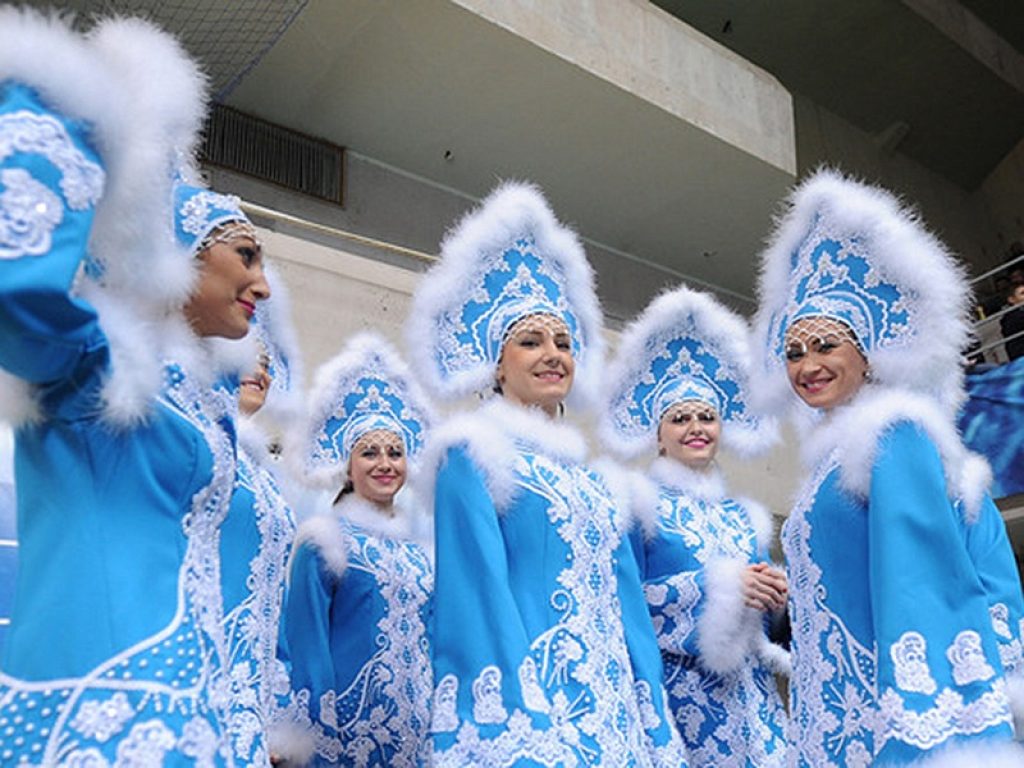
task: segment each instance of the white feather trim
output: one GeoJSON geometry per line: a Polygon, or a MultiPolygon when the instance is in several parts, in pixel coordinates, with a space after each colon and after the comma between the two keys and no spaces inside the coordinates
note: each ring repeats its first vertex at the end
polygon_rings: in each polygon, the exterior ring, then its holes
{"type": "Polygon", "coordinates": [[[748,497],[738,497],[734,500],[745,512],[755,533],[758,551],[763,555],[767,555],[774,540],[775,530],[774,522],[771,513],[760,503],[748,497]]]}
{"type": "Polygon", "coordinates": [[[661,509],[661,495],[658,485],[650,478],[639,472],[631,471],[629,475],[631,495],[631,510],[634,518],[646,540],[654,539],[658,531],[661,509]]]}
{"type": "Polygon", "coordinates": [[[376,536],[401,540],[411,540],[412,529],[411,521],[403,508],[396,504],[391,509],[391,515],[384,509],[360,497],[354,493],[345,495],[334,507],[335,513],[342,518],[376,536]]]}
{"type": "MultiPolygon", "coordinates": [[[[610,417],[611,408],[606,405],[615,395],[634,386],[635,382],[648,375],[649,354],[644,350],[652,337],[683,326],[692,326],[691,336],[699,339],[737,373],[737,383],[745,395],[749,387],[749,372],[751,368],[750,331],[744,319],[722,305],[709,294],[680,286],[659,295],[621,334],[615,357],[605,376],[603,417],[599,422],[599,434],[605,445],[617,454],[629,458],[654,453],[657,448],[657,423],[645,435],[619,429],[610,417]]],[[[765,418],[756,426],[729,420],[722,424],[722,444],[745,457],[766,449],[779,440],[775,419],[765,418]]]]}
{"type": "Polygon", "coordinates": [[[293,546],[295,550],[305,544],[311,546],[319,555],[330,572],[338,576],[344,573],[347,567],[348,549],[343,532],[336,515],[318,514],[306,520],[298,526],[293,546]]]}
{"type": "Polygon", "coordinates": [[[709,561],[705,567],[705,606],[697,621],[697,641],[701,665],[710,671],[721,674],[732,672],[741,666],[751,652],[755,650],[761,631],[761,613],[745,605],[742,586],[742,575],[747,565],[745,561],[723,558],[709,561]]]}
{"type": "Polygon", "coordinates": [[[35,390],[29,383],[4,371],[0,370],[0,421],[5,422],[15,428],[31,423],[42,421],[43,415],[35,398],[35,390]]]}
{"type": "Polygon", "coordinates": [[[634,472],[627,469],[610,457],[602,456],[590,462],[590,468],[601,478],[609,492],[614,504],[614,518],[619,531],[628,532],[635,522],[640,522],[639,512],[636,508],[637,499],[634,495],[637,485],[631,476],[634,472]]]}
{"type": "Polygon", "coordinates": [[[271,756],[285,760],[289,765],[304,766],[311,760],[315,752],[315,731],[311,722],[302,723],[291,720],[278,720],[270,724],[267,729],[267,738],[268,750],[271,756]]]}
{"type": "Polygon", "coordinates": [[[267,433],[249,416],[239,414],[236,424],[238,442],[242,449],[255,461],[259,463],[262,467],[267,468],[273,460],[269,451],[270,439],[267,433]]]}
{"type": "Polygon", "coordinates": [[[111,369],[101,394],[104,419],[116,426],[130,426],[142,419],[160,386],[163,354],[160,332],[166,315],[180,306],[192,287],[195,274],[189,259],[173,247],[170,166],[176,154],[191,152],[203,115],[205,99],[203,77],[174,39],[142,20],[113,19],[102,22],[86,40],[72,31],[66,19],[24,9],[4,8],[0,10],[0,80],[18,80],[36,89],[50,106],[65,115],[91,124],[91,137],[105,165],[106,183],[102,199],[97,204],[89,244],[90,252],[105,269],[98,286],[83,278],[81,291],[95,305],[111,348],[111,369]]]}
{"type": "MultiPolygon", "coordinates": [[[[347,476],[348,467],[341,463],[331,468],[311,468],[307,463],[320,430],[337,405],[339,381],[355,372],[363,369],[371,356],[378,356],[383,360],[386,378],[405,390],[408,395],[407,407],[421,418],[426,432],[436,420],[432,407],[412,373],[391,344],[378,334],[365,331],[350,338],[340,352],[317,370],[312,388],[306,399],[308,409],[306,418],[300,419],[295,429],[286,434],[289,448],[286,452],[293,464],[293,470],[310,484],[320,488],[335,489],[341,487],[347,476]]],[[[417,473],[421,458],[410,451],[407,457],[410,477],[417,473]]]]}
{"type": "Polygon", "coordinates": [[[497,361],[480,360],[478,364],[447,379],[443,379],[434,359],[437,344],[436,321],[455,298],[471,296],[477,289],[473,279],[481,254],[507,245],[517,236],[532,232],[539,253],[557,256],[567,280],[566,298],[581,324],[583,354],[576,362],[573,388],[569,396],[570,406],[584,408],[596,404],[600,377],[603,373],[604,350],[603,319],[596,293],[594,275],[576,234],[558,222],[538,188],[528,183],[506,181],[489,194],[479,207],[469,212],[449,231],[441,245],[441,259],[422,279],[414,295],[406,330],[410,360],[427,387],[440,398],[455,399],[477,392],[490,390],[494,382],[497,361]]]}
{"type": "Polygon", "coordinates": [[[299,416],[303,407],[303,382],[304,372],[303,359],[293,320],[291,298],[286,284],[272,264],[266,263],[264,267],[265,277],[271,289],[271,296],[264,301],[262,315],[265,319],[268,335],[287,357],[289,364],[291,387],[288,391],[272,384],[263,410],[273,419],[282,423],[299,416]]]}
{"type": "Polygon", "coordinates": [[[567,462],[580,463],[586,459],[586,443],[577,430],[566,423],[553,420],[538,409],[518,406],[496,397],[473,413],[457,415],[432,432],[425,449],[417,492],[427,510],[433,510],[435,479],[450,448],[461,446],[466,449],[472,462],[481,473],[496,508],[500,511],[511,503],[516,493],[514,466],[518,458],[517,443],[537,453],[567,462]]]}
{"type": "Polygon", "coordinates": [[[965,448],[951,418],[933,398],[920,393],[875,385],[869,385],[862,388],[849,404],[836,408],[803,443],[805,461],[812,466],[835,450],[841,466],[840,482],[845,489],[863,498],[869,494],[872,468],[884,433],[897,423],[903,421],[915,423],[935,444],[943,464],[949,498],[963,503],[965,519],[973,524],[977,519],[991,474],[984,459],[965,448]]]}
{"type": "Polygon", "coordinates": [[[766,669],[777,675],[791,677],[792,669],[791,653],[784,648],[772,642],[763,633],[759,636],[756,646],[756,654],[766,669]]]}
{"type": "Polygon", "coordinates": [[[1012,712],[1014,719],[1014,725],[1016,737],[1019,741],[1024,741],[1024,672],[1006,675],[1006,686],[1012,712]]]}
{"type": "Polygon", "coordinates": [[[672,458],[666,457],[659,457],[650,463],[648,475],[661,486],[672,490],[680,494],[692,497],[707,502],[717,503],[725,499],[726,491],[722,474],[717,465],[711,465],[704,471],[697,471],[672,458]]]}
{"type": "Polygon", "coordinates": [[[761,258],[761,272],[758,285],[759,309],[754,322],[754,376],[759,383],[752,393],[764,413],[777,413],[797,396],[791,390],[782,360],[776,360],[768,337],[771,316],[787,303],[790,287],[790,258],[809,230],[815,217],[823,210],[838,231],[855,233],[870,253],[871,263],[906,293],[914,294],[913,338],[903,345],[869,351],[867,357],[877,383],[901,387],[932,396],[950,416],[955,412],[964,397],[960,356],[970,340],[969,290],[962,267],[923,224],[916,212],[904,206],[886,190],[856,182],[829,168],[819,170],[795,188],[776,221],[775,230],[761,258]]]}
{"type": "Polygon", "coordinates": [[[1024,763],[1024,746],[1010,742],[989,740],[990,741],[975,741],[934,750],[927,756],[908,764],[908,768],[1020,768],[1024,763]]]}

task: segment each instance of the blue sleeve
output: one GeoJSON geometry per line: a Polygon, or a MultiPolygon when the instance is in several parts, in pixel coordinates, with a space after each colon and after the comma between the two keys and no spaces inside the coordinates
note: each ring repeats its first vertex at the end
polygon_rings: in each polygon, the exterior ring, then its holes
{"type": "MultiPolygon", "coordinates": [[[[706,592],[706,576],[699,563],[686,553],[690,562],[680,570],[659,575],[643,574],[643,591],[659,647],[664,651],[675,655],[695,657],[699,655],[697,621],[702,609],[706,592]]],[[[648,547],[670,546],[672,542],[657,537],[646,543],[648,547]]]]}
{"type": "Polygon", "coordinates": [[[35,385],[77,378],[81,388],[83,363],[95,367],[106,364],[106,343],[93,307],[72,295],[72,285],[86,255],[95,206],[102,192],[103,172],[97,156],[85,142],[85,129],[47,110],[34,91],[19,85],[0,86],[0,145],[14,149],[0,157],[0,338],[0,368],[35,385]]]}
{"type": "MultiPolygon", "coordinates": [[[[970,555],[986,593],[993,630],[998,643],[1000,660],[1008,677],[1024,681],[1024,598],[1022,594],[1020,575],[1002,516],[989,496],[985,495],[977,521],[967,526],[967,543],[970,555]]],[[[1024,691],[1012,690],[1011,697],[1020,697],[1024,691]]]]}
{"type": "MultiPolygon", "coordinates": [[[[523,662],[530,658],[529,639],[510,585],[506,548],[495,505],[476,466],[462,448],[451,448],[438,473],[435,486],[434,512],[435,516],[436,562],[432,644],[435,690],[432,724],[435,749],[443,751],[453,746],[457,729],[466,722],[475,725],[484,739],[494,738],[512,711],[527,712],[520,677],[523,662]]],[[[547,727],[546,717],[535,711],[529,711],[536,728],[547,727]]]]}
{"type": "Polygon", "coordinates": [[[315,547],[307,543],[298,547],[292,560],[289,584],[282,614],[282,645],[286,648],[290,667],[291,684],[297,700],[308,707],[308,720],[312,722],[316,743],[336,742],[338,735],[336,729],[337,717],[329,698],[325,701],[322,697],[335,689],[334,661],[332,657],[330,634],[331,607],[336,587],[335,579],[325,571],[324,564],[315,547]],[[322,704],[330,705],[330,712],[321,712],[322,704]]]}
{"type": "Polygon", "coordinates": [[[877,651],[877,685],[883,722],[883,743],[878,746],[878,764],[910,762],[950,743],[1012,738],[1011,720],[986,591],[970,559],[958,510],[948,497],[943,465],[935,445],[914,424],[900,422],[882,437],[872,471],[868,504],[870,599],[877,651]]]}

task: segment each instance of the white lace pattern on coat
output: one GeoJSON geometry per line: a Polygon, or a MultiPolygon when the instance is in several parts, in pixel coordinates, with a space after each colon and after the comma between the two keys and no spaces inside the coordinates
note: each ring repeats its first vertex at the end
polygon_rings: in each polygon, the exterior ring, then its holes
{"type": "Polygon", "coordinates": [[[223,402],[195,383],[178,365],[167,365],[164,404],[204,435],[213,457],[211,478],[194,496],[181,524],[188,542],[179,576],[177,609],[170,624],[156,634],[117,654],[81,678],[39,682],[22,681],[0,674],[0,760],[1,764],[80,765],[126,768],[141,765],[158,765],[173,759],[203,767],[234,764],[226,734],[229,687],[224,668],[225,646],[222,625],[218,528],[227,513],[234,477],[234,454],[231,439],[217,420],[224,415],[223,402]]]}

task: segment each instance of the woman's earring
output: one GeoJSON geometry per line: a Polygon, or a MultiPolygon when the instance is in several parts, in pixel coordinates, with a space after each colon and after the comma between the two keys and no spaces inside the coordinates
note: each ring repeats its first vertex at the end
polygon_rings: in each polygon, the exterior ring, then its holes
{"type": "Polygon", "coordinates": [[[874,379],[872,370],[870,368],[866,368],[864,372],[863,377],[865,383],[871,383],[874,379]]]}

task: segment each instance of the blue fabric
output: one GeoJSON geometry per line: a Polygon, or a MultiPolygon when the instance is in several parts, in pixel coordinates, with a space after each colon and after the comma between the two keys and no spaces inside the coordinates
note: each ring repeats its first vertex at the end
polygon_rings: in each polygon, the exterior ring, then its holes
{"type": "Polygon", "coordinates": [[[232,706],[228,721],[236,757],[248,763],[264,764],[268,761],[265,733],[269,724],[286,715],[278,709],[287,704],[288,674],[284,664],[277,659],[278,637],[287,561],[295,531],[294,519],[273,475],[256,457],[240,446],[238,451],[236,478],[229,511],[221,528],[221,581],[224,604],[224,623],[231,683],[232,706]]]}
{"type": "Polygon", "coordinates": [[[202,187],[191,185],[180,181],[174,186],[175,235],[178,242],[192,254],[198,253],[206,237],[219,227],[231,222],[250,222],[241,209],[241,200],[236,196],[217,193],[202,187]]]}
{"type": "Polygon", "coordinates": [[[86,252],[93,208],[102,188],[102,171],[85,129],[49,111],[30,89],[8,84],[0,89],[0,250],[0,368],[33,384],[44,419],[17,430],[15,456],[19,574],[0,676],[0,722],[19,725],[0,728],[0,763],[58,764],[135,758],[153,765],[223,764],[223,701],[211,694],[220,678],[220,590],[217,582],[216,527],[225,513],[233,475],[231,438],[221,425],[218,405],[177,365],[168,366],[164,391],[146,423],[118,431],[99,422],[99,390],[110,365],[109,345],[93,308],[73,295],[72,285],[81,265],[90,270],[86,252]],[[49,215],[54,197],[61,203],[60,215],[49,215]],[[24,211],[47,214],[35,221],[24,211]]]}
{"type": "Polygon", "coordinates": [[[912,422],[899,422],[883,435],[872,470],[869,498],[858,499],[839,487],[836,460],[824,461],[785,526],[784,541],[790,572],[794,668],[791,684],[791,712],[800,766],[902,764],[952,743],[1011,740],[1012,728],[996,626],[989,610],[1002,596],[989,594],[986,587],[1004,590],[1018,611],[1021,603],[1019,582],[1014,590],[1005,579],[1013,563],[979,565],[975,557],[1008,557],[1005,530],[985,513],[981,528],[969,529],[957,505],[947,498],[943,465],[933,442],[912,422]]]}
{"type": "Polygon", "coordinates": [[[998,498],[1024,492],[1024,357],[982,373],[966,375],[967,400],[959,416],[958,425],[966,445],[987,458],[993,471],[992,495],[998,498]]]}
{"type": "Polygon", "coordinates": [[[16,581],[17,559],[16,510],[14,488],[13,484],[0,482],[0,659],[2,659],[13,607],[13,599],[16,581]]]}
{"type": "Polygon", "coordinates": [[[599,477],[585,469],[522,448],[515,462],[516,495],[508,508],[497,510],[477,466],[462,447],[451,448],[436,480],[435,503],[437,567],[433,647],[435,691],[432,715],[435,763],[442,765],[563,765],[577,760],[589,765],[686,764],[681,744],[668,719],[661,682],[659,653],[644,605],[637,567],[617,519],[613,501],[599,477]]]}
{"type": "MultiPolygon", "coordinates": [[[[786,748],[784,730],[786,717],[773,675],[757,656],[750,652],[737,668],[727,673],[715,673],[702,666],[698,627],[704,621],[727,622],[728,618],[713,615],[707,610],[712,588],[708,583],[706,564],[722,558],[745,564],[765,561],[766,542],[758,542],[746,510],[731,499],[715,502],[685,495],[679,488],[660,486],[658,528],[650,538],[637,529],[630,535],[641,569],[648,606],[662,652],[666,687],[673,716],[694,765],[737,766],[744,768],[785,765],[786,748]]],[[[723,642],[742,642],[737,625],[723,642]]],[[[754,629],[764,635],[764,623],[754,629]]]]}
{"type": "Polygon", "coordinates": [[[414,543],[377,534],[343,519],[331,522],[330,543],[347,551],[347,568],[340,574],[322,557],[321,542],[305,540],[295,549],[284,613],[283,636],[291,662],[291,680],[296,699],[307,707],[316,751],[312,765],[388,766],[421,764],[428,741],[431,676],[426,628],[431,618],[432,567],[422,548],[414,543]]]}

